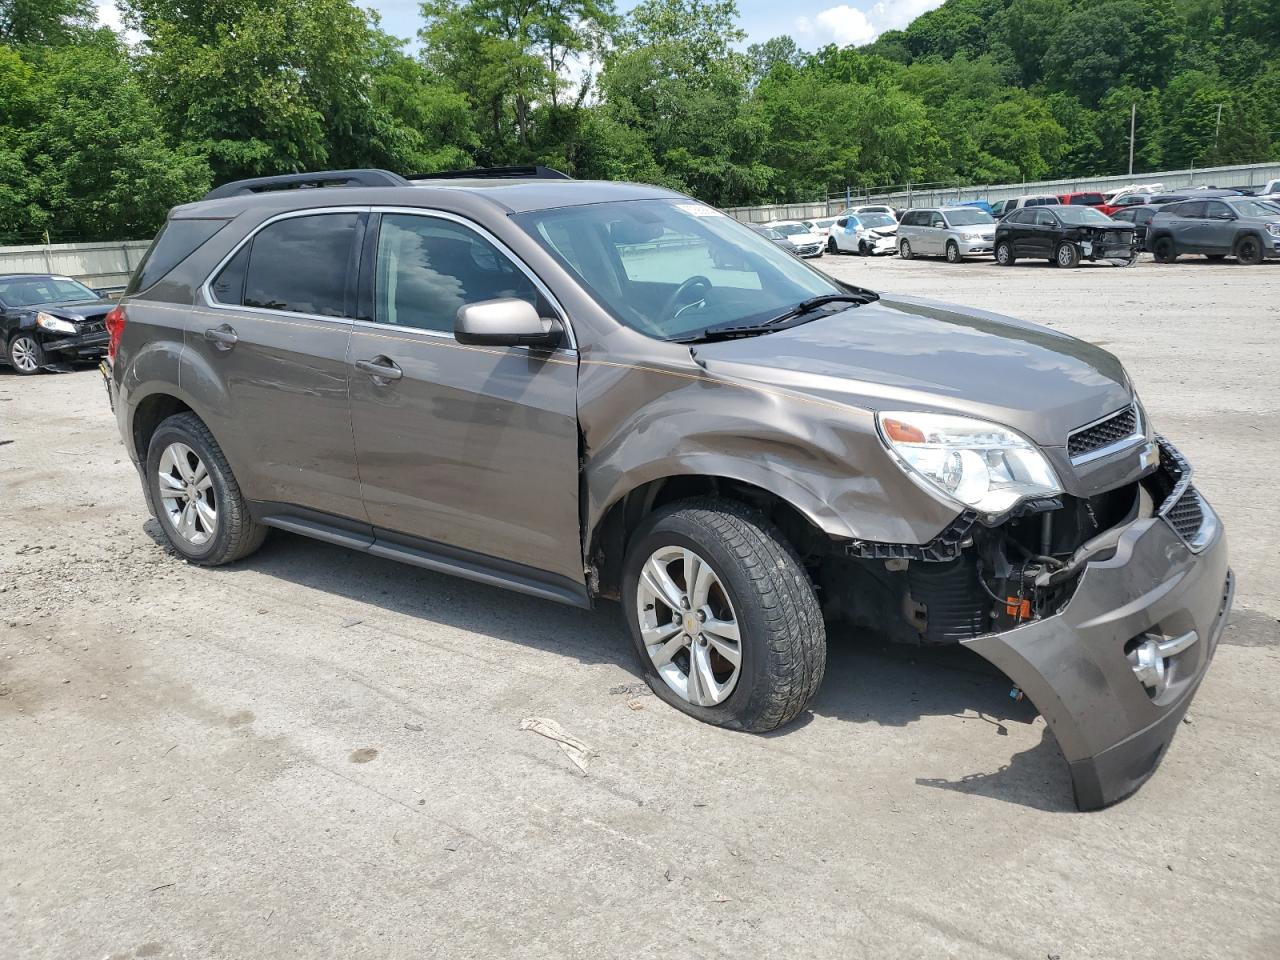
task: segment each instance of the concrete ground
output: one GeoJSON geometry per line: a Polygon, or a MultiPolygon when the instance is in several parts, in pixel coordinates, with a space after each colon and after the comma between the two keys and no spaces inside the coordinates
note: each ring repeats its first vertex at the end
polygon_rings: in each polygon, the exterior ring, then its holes
{"type": "Polygon", "coordinates": [[[189,567],[159,547],[95,371],[22,379],[0,370],[0,953],[12,958],[643,957],[1271,958],[1280,955],[1280,526],[1275,480],[1280,459],[1280,265],[1083,266],[1080,270],[825,257],[820,267],[873,288],[936,297],[1033,318],[1105,344],[1128,363],[1150,415],[1196,464],[1199,485],[1226,519],[1239,586],[1236,609],[1212,670],[1160,771],[1136,796],[1102,813],[1075,813],[1064,763],[1041,718],[1008,698],[1008,683],[962,651],[936,655],[833,635],[827,679],[810,712],[775,736],[738,735],[690,721],[645,693],[616,607],[585,613],[277,533],[253,559],[220,571],[189,567]],[[593,750],[584,774],[554,742],[519,727],[526,717],[551,718],[593,750]]]}

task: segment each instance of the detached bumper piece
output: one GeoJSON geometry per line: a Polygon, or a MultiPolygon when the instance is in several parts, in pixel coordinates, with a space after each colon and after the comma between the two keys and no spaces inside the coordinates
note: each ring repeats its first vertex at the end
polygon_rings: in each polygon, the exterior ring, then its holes
{"type": "Polygon", "coordinates": [[[1209,666],[1230,611],[1234,588],[1222,527],[1212,508],[1192,485],[1190,469],[1175,449],[1162,439],[1160,476],[1165,492],[1153,516],[1133,521],[1121,530],[1116,542],[1087,563],[1071,600],[1061,613],[998,633],[979,636],[962,642],[997,666],[1030,697],[1051,728],[1069,764],[1077,807],[1084,811],[1105,807],[1129,796],[1149,778],[1161,761],[1209,666]]]}

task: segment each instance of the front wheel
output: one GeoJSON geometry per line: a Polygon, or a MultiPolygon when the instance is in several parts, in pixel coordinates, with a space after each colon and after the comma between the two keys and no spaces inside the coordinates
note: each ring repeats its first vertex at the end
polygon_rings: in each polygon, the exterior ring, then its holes
{"type": "Polygon", "coordinates": [[[838,254],[839,249],[834,238],[829,238],[827,245],[827,252],[833,255],[838,254]]]}
{"type": "Polygon", "coordinates": [[[19,333],[11,339],[7,350],[9,361],[12,366],[19,375],[27,376],[37,374],[46,361],[43,349],[36,337],[28,333],[19,333]]]}
{"type": "Polygon", "coordinates": [[[945,253],[947,262],[952,264],[959,263],[961,258],[958,246],[955,241],[948,241],[945,253]]]}
{"type": "Polygon", "coordinates": [[[908,240],[902,240],[899,245],[899,254],[902,260],[911,260],[913,256],[912,249],[908,240]]]}
{"type": "Polygon", "coordinates": [[[1245,236],[1238,241],[1236,248],[1236,256],[1239,263],[1246,265],[1256,265],[1261,263],[1263,259],[1262,247],[1258,239],[1252,236],[1245,236]]]}
{"type": "Polygon", "coordinates": [[[817,690],[825,670],[826,631],[810,579],[793,550],[761,513],[731,501],[699,499],[676,502],[650,516],[631,539],[624,567],[623,603],[643,674],[657,697],[703,722],[753,732],[771,731],[796,717],[817,690]]]}
{"type": "Polygon", "coordinates": [[[1078,266],[1080,261],[1080,253],[1078,248],[1072,243],[1062,243],[1058,247],[1055,253],[1055,262],[1058,267],[1065,268],[1074,268],[1078,266]]]}
{"type": "Polygon", "coordinates": [[[1000,241],[995,248],[995,259],[997,263],[1002,266],[1009,266],[1015,263],[1015,258],[1009,241],[1000,241]]]}
{"type": "Polygon", "coordinates": [[[238,560],[259,549],[268,531],[254,520],[230,467],[207,426],[192,412],[167,417],[157,428],[150,441],[146,459],[147,483],[161,528],[172,547],[189,562],[205,566],[216,566],[238,560]]]}

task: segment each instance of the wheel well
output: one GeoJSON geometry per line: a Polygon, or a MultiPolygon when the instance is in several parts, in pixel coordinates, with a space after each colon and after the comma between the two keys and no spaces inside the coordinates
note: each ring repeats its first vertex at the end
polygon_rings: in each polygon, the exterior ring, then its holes
{"type": "Polygon", "coordinates": [[[681,475],[651,481],[636,488],[613,503],[594,530],[588,556],[595,575],[590,586],[600,596],[616,599],[620,593],[622,567],[628,543],[645,517],[667,504],[696,497],[720,498],[746,504],[758,510],[774,524],[803,560],[821,556],[831,539],[795,507],[772,492],[745,482],[721,477],[698,475],[681,475]]]}
{"type": "Polygon", "coordinates": [[[132,433],[135,452],[140,460],[146,457],[151,437],[162,421],[175,414],[192,411],[189,405],[175,397],[165,394],[152,394],[141,401],[134,413],[132,425],[132,433]]]}

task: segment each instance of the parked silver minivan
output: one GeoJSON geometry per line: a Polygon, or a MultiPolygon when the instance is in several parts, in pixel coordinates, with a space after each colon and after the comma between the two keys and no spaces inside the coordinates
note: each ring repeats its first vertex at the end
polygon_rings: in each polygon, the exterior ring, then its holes
{"type": "Polygon", "coordinates": [[[996,220],[980,208],[966,206],[921,208],[909,210],[903,215],[898,228],[898,253],[905,260],[917,255],[943,256],[951,263],[958,263],[966,256],[993,253],[996,220]]]}

